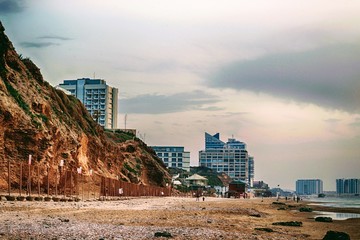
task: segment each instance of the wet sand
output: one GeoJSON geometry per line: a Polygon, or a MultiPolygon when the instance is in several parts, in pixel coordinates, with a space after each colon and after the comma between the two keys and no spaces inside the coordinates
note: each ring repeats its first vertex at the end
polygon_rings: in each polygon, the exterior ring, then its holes
{"type": "MultiPolygon", "coordinates": [[[[172,239],[255,239],[259,240],[272,239],[286,240],[293,239],[322,239],[328,230],[347,232],[352,239],[360,239],[360,219],[336,220],[331,223],[314,222],[314,213],[306,213],[296,210],[301,206],[305,206],[308,202],[299,202],[287,201],[285,205],[272,204],[277,199],[239,199],[207,198],[198,202],[195,198],[164,197],[160,198],[145,198],[123,199],[110,201],[68,202],[22,202],[0,201],[0,239],[166,239],[155,237],[155,232],[166,232],[172,235],[172,239]],[[302,227],[277,226],[271,224],[281,221],[302,221],[302,227]],[[271,228],[273,232],[258,231],[254,228],[271,228]]],[[[344,210],[318,206],[309,206],[315,210],[340,212],[344,210]]],[[[360,209],[344,209],[345,212],[360,213],[360,209]]],[[[285,199],[279,201],[285,203],[285,199]]]]}

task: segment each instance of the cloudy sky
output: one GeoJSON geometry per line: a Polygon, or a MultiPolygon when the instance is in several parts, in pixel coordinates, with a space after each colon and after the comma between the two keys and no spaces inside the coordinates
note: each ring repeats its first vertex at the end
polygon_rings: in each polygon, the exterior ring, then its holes
{"type": "Polygon", "coordinates": [[[255,159],[255,178],[266,182],[273,186],[294,189],[296,179],[317,178],[323,179],[325,190],[335,190],[335,178],[360,178],[360,2],[335,0],[293,1],[267,0],[250,1],[238,0],[170,0],[139,0],[135,1],[115,0],[100,1],[90,0],[61,1],[57,0],[0,0],[0,18],[18,53],[30,58],[40,67],[45,79],[54,86],[66,79],[93,77],[105,79],[110,85],[119,88],[119,126],[124,128],[124,117],[127,113],[127,127],[137,129],[141,138],[149,145],[171,145],[184,146],[191,154],[192,165],[198,165],[198,151],[204,148],[204,131],[213,134],[219,132],[223,142],[232,136],[247,143],[248,151],[255,159]]]}

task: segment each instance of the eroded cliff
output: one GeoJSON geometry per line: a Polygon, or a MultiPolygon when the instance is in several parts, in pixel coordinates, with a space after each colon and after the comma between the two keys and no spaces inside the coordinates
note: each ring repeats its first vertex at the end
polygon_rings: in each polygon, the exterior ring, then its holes
{"type": "MultiPolygon", "coordinates": [[[[20,161],[27,165],[28,155],[32,155],[32,165],[39,168],[41,173],[39,177],[33,172],[33,178],[38,178],[43,186],[48,172],[55,172],[59,167],[60,160],[65,160],[66,164],[71,171],[76,171],[77,167],[82,167],[84,175],[88,173],[90,169],[99,176],[104,176],[140,184],[149,185],[164,186],[170,181],[170,177],[163,163],[156,157],[155,153],[141,141],[135,137],[125,133],[107,131],[95,123],[87,111],[78,99],[52,87],[43,78],[38,67],[28,58],[23,59],[16,52],[11,42],[5,34],[5,30],[0,22],[0,159],[1,163],[0,188],[5,189],[7,185],[7,162],[11,162],[11,183],[15,188],[19,181],[19,171],[20,161]]],[[[50,185],[55,185],[55,179],[50,177],[50,185]]]]}

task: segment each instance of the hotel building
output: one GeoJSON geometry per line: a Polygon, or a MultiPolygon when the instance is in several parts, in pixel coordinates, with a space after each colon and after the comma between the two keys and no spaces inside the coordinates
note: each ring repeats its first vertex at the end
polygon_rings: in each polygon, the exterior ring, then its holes
{"type": "Polygon", "coordinates": [[[82,102],[93,118],[96,121],[102,126],[107,129],[117,129],[118,98],[118,89],[111,87],[107,85],[105,80],[99,79],[82,78],[75,80],[66,80],[58,86],[68,91],[82,102]]]}
{"type": "Polygon", "coordinates": [[[164,163],[167,167],[178,168],[185,169],[183,170],[190,171],[190,152],[184,150],[184,147],[172,146],[152,146],[150,147],[154,150],[157,155],[164,163]]]}
{"type": "Polygon", "coordinates": [[[253,181],[254,175],[254,158],[249,156],[246,148],[246,144],[237,140],[233,138],[228,139],[226,143],[220,140],[220,134],[218,133],[213,136],[205,132],[205,149],[200,151],[199,152],[199,165],[209,168],[220,173],[223,172],[230,176],[234,181],[241,181],[245,182],[250,185],[253,181]]]}
{"type": "Polygon", "coordinates": [[[296,193],[300,195],[307,195],[318,194],[323,193],[323,181],[319,179],[305,179],[301,180],[297,180],[296,183],[296,193]]]}
{"type": "Polygon", "coordinates": [[[360,194],[360,179],[336,179],[336,188],[337,194],[360,194]]]}

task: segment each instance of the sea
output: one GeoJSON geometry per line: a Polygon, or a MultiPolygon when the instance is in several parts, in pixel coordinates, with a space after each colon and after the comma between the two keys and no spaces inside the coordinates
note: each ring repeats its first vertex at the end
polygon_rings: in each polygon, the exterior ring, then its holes
{"type": "MultiPolygon", "coordinates": [[[[305,198],[304,201],[311,201],[312,203],[308,205],[316,205],[332,207],[337,208],[360,208],[360,197],[347,197],[349,198],[341,197],[326,197],[322,198],[314,197],[308,197],[310,198],[305,198]]],[[[330,217],[334,220],[345,220],[351,218],[360,218],[360,214],[354,213],[348,213],[332,212],[316,211],[313,213],[317,213],[320,214],[314,217],[320,216],[329,217],[330,217]]]]}

